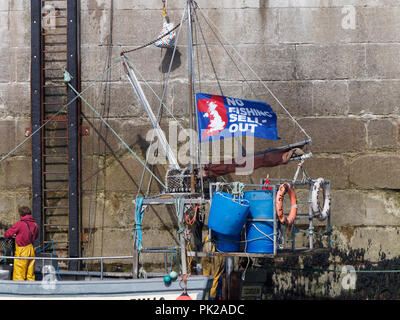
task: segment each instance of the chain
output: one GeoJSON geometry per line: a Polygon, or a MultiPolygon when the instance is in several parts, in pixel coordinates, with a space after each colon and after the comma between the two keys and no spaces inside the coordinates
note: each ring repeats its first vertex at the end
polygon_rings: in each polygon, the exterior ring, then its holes
{"type": "MultiPolygon", "coordinates": [[[[149,46],[153,44],[158,41],[167,36],[178,28],[181,24],[182,23],[180,23],[170,30],[170,31],[156,39],[148,43],[137,48],[131,49],[132,50],[121,51],[121,56],[127,53],[133,52],[144,48],[149,46]]],[[[183,22],[186,21],[187,18],[185,18],[183,22]]]]}

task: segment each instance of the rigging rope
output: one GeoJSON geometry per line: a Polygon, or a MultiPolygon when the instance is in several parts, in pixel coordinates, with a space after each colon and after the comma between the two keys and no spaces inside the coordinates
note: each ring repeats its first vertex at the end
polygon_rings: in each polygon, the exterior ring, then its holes
{"type": "MultiPolygon", "coordinates": [[[[160,100],[160,105],[157,112],[157,121],[159,122],[160,119],[162,106],[163,106],[169,111],[167,107],[165,106],[164,101],[169,80],[172,68],[172,67],[176,52],[178,43],[180,38],[181,28],[179,28],[177,36],[172,55],[168,70],[168,71],[164,86],[161,99],[160,100]]],[[[145,173],[144,169],[143,169],[141,178],[139,186],[138,193],[138,195],[140,191],[143,184],[144,174],[145,173]]],[[[177,26],[182,26],[185,19],[186,13],[187,11],[186,8],[182,16],[181,21],[177,26]]],[[[155,137],[155,131],[153,130],[150,144],[149,149],[151,148],[155,137]]],[[[131,64],[129,59],[121,53],[129,65],[131,67],[131,64]]],[[[148,161],[148,155],[146,155],[145,166],[146,167],[147,167],[148,161]]],[[[178,122],[174,116],[174,118],[179,124],[179,120],[178,122]]],[[[136,70],[137,69],[133,68],[132,69],[136,70]]]]}
{"type": "Polygon", "coordinates": [[[256,77],[257,79],[278,103],[281,107],[288,115],[290,118],[299,128],[308,139],[311,140],[311,138],[304,129],[298,122],[289,112],[284,106],[281,102],[269,88],[254,70],[246,61],[232,44],[224,38],[221,32],[215,24],[209,19],[207,15],[203,13],[202,9],[196,3],[197,7],[198,8],[199,8],[201,14],[206,21],[208,25],[212,24],[214,27],[218,32],[223,40],[228,43],[228,44],[238,56],[240,59],[249,69],[256,77]]]}
{"type": "MultiPolygon", "coordinates": [[[[78,99],[78,95],[77,97],[72,98],[70,102],[69,102],[65,105],[54,115],[50,118],[37,129],[33,132],[26,138],[9,152],[4,156],[0,159],[0,163],[1,163],[9,157],[21,147],[30,139],[31,139],[33,135],[37,134],[45,125],[51,121],[66,108],[71,104],[77,99],[78,99]]],[[[88,90],[97,82],[108,72],[116,65],[120,62],[121,58],[119,58],[108,68],[97,78],[90,83],[81,93],[82,94],[86,92],[88,90]]]]}
{"type": "Polygon", "coordinates": [[[198,19],[197,13],[195,10],[195,16],[203,41],[204,44],[209,58],[212,69],[218,85],[218,86],[222,96],[223,94],[224,96],[221,84],[219,79],[212,59],[211,56],[207,42],[206,42],[204,34],[198,19]]]}
{"type": "MultiPolygon", "coordinates": [[[[93,191],[90,201],[88,216],[88,240],[86,246],[86,253],[88,257],[90,249],[93,231],[92,226],[92,215],[94,210],[94,218],[93,225],[96,226],[97,212],[97,205],[91,206],[92,202],[96,203],[98,194],[98,184],[99,176],[97,173],[95,179],[90,180],[93,191]]],[[[112,63],[113,30],[114,14],[114,0],[111,0],[110,7],[110,15],[108,39],[107,47],[108,47],[105,65],[105,69],[109,68],[112,63]]],[[[110,93],[111,87],[110,83],[111,79],[111,73],[108,71],[105,81],[103,93],[103,100],[101,104],[107,109],[107,116],[109,113],[111,102],[110,93]]],[[[102,123],[100,123],[100,127],[98,131],[97,140],[97,144],[95,143],[95,135],[92,135],[91,139],[92,145],[92,155],[95,155],[95,145],[98,145],[98,152],[100,153],[101,140],[104,139],[103,143],[106,144],[108,131],[106,131],[106,137],[102,138],[101,134],[102,127],[102,123]]],[[[92,176],[95,170],[94,166],[95,166],[94,162],[97,161],[97,168],[102,167],[106,170],[106,159],[104,156],[102,166],[99,166],[100,158],[95,160],[92,158],[90,171],[92,176]]],[[[101,256],[103,252],[104,218],[102,224],[101,251],[100,249],[101,256]]],[[[106,175],[105,173],[104,178],[104,185],[106,185],[106,175]]],[[[86,269],[88,272],[88,264],[86,264],[86,269]]],[[[83,113],[81,114],[85,117],[83,113]]]]}
{"type": "Polygon", "coordinates": [[[172,118],[177,122],[181,129],[185,129],[181,123],[175,116],[168,106],[164,103],[162,97],[161,99],[150,85],[145,79],[138,69],[137,69],[133,63],[129,58],[125,56],[124,58],[126,59],[129,65],[134,71],[135,73],[139,75],[140,78],[144,83],[151,91],[157,99],[165,109],[172,118]]]}
{"type": "Polygon", "coordinates": [[[69,83],[68,82],[68,86],[74,91],[78,98],[79,97],[80,97],[82,101],[86,103],[89,107],[111,131],[118,139],[128,150],[146,169],[156,180],[162,186],[163,186],[165,190],[167,188],[163,182],[146,166],[140,158],[130,147],[118,134],[107,122],[95,109],[94,107],[90,105],[82,95],[69,83]]]}
{"type": "Polygon", "coordinates": [[[140,47],[129,50],[123,50],[121,53],[121,55],[128,53],[130,53],[147,47],[154,44],[156,42],[162,39],[167,36],[178,28],[182,23],[182,22],[178,24],[168,32],[164,34],[158,38],[141,46],[140,47]]]}
{"type": "MultiPolygon", "coordinates": [[[[213,71],[215,77],[220,90],[222,96],[224,95],[223,92],[221,84],[217,74],[216,69],[212,60],[208,45],[205,39],[198,17],[196,10],[195,9],[194,11],[196,20],[200,30],[202,37],[213,71]]],[[[254,90],[252,88],[232,57],[226,49],[225,47],[208,23],[207,23],[214,34],[232,61],[238,71],[241,75],[245,81],[245,82],[249,87],[251,91],[255,94],[254,90]]],[[[235,139],[238,145],[238,146],[241,150],[241,156],[245,156],[247,152],[246,151],[246,150],[242,144],[240,139],[239,136],[235,136],[235,139]]],[[[250,179],[252,179],[251,176],[250,179]]]]}

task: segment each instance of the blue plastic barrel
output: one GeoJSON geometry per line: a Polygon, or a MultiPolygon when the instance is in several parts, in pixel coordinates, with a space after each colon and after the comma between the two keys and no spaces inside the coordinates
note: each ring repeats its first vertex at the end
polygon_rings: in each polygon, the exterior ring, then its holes
{"type": "Polygon", "coordinates": [[[273,222],[260,222],[248,221],[246,225],[246,252],[251,253],[273,253],[273,222]]]}
{"type": "Polygon", "coordinates": [[[250,211],[246,225],[246,252],[253,253],[273,253],[273,221],[260,221],[258,220],[273,219],[273,192],[266,190],[257,190],[255,191],[249,191],[244,193],[244,198],[248,200],[250,204],[250,211]]]}
{"type": "Polygon", "coordinates": [[[256,190],[254,191],[248,191],[244,193],[244,198],[248,200],[250,205],[250,210],[248,218],[251,219],[273,219],[273,192],[266,190],[256,190]]]}
{"type": "Polygon", "coordinates": [[[240,234],[242,229],[246,222],[249,211],[249,201],[242,198],[235,198],[230,194],[217,191],[219,192],[214,192],[209,215],[208,226],[212,230],[224,235],[236,235],[240,234]]]}
{"type": "Polygon", "coordinates": [[[215,232],[212,233],[214,234],[216,241],[216,247],[217,251],[222,252],[239,252],[240,248],[240,246],[241,234],[235,235],[225,235],[215,232]]]}

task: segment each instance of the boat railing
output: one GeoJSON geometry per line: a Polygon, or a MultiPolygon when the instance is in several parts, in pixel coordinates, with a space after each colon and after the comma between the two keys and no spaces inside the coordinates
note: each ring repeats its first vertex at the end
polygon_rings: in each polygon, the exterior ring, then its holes
{"type": "MultiPolygon", "coordinates": [[[[108,256],[86,257],[69,257],[47,256],[23,257],[8,256],[4,256],[0,255],[0,261],[6,261],[18,259],[26,260],[53,261],[86,261],[100,261],[100,272],[86,271],[68,271],[62,270],[62,273],[68,275],[84,275],[100,277],[102,280],[105,276],[118,277],[132,277],[132,272],[104,272],[104,264],[105,260],[129,260],[133,261],[134,256],[108,256]]],[[[156,248],[143,248],[142,251],[144,253],[164,253],[164,263],[166,268],[166,253],[176,253],[177,251],[175,247],[158,247],[156,248]]],[[[151,277],[164,275],[161,273],[146,273],[146,276],[151,277]]]]}

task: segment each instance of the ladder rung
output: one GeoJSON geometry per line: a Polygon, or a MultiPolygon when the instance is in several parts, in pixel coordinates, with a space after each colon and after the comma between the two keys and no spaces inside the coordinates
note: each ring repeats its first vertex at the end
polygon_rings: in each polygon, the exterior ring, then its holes
{"type": "Polygon", "coordinates": [[[46,217],[55,217],[68,216],[68,213],[64,213],[62,214],[53,214],[49,215],[51,214],[46,215],[46,217]]]}
{"type": "MultiPolygon", "coordinates": [[[[50,116],[51,117],[55,115],[58,111],[56,110],[52,111],[47,111],[43,112],[47,115],[48,118],[49,116],[49,119],[46,120],[50,120],[50,116]]],[[[59,112],[58,115],[67,115],[67,113],[63,111],[61,112],[59,112]]],[[[61,129],[59,128],[51,128],[47,131],[50,131],[50,129],[56,130],[54,129],[61,129]]],[[[67,128],[62,128],[65,129],[67,128]]]]}
{"type": "Polygon", "coordinates": [[[41,52],[48,54],[53,53],[67,53],[67,51],[65,50],[49,51],[44,50],[44,51],[41,52]]]}
{"type": "MultiPolygon", "coordinates": [[[[46,120],[46,121],[61,122],[68,122],[67,118],[66,120],[60,119],[53,119],[49,118],[47,119],[46,120]]],[[[61,129],[65,130],[68,128],[59,128],[55,129],[51,129],[54,130],[61,129]]],[[[50,129],[47,131],[51,131],[50,129]]]]}
{"type": "Polygon", "coordinates": [[[57,155],[44,155],[42,156],[47,157],[62,158],[60,157],[64,158],[68,156],[68,154],[59,154],[57,155]]]}
{"type": "Polygon", "coordinates": [[[43,224],[43,226],[48,227],[68,227],[68,225],[58,224],[43,224]]]}
{"type": "Polygon", "coordinates": [[[50,139],[48,140],[55,139],[66,139],[69,137],[43,137],[45,140],[50,139]]]}
{"type": "Polygon", "coordinates": [[[47,77],[46,76],[45,81],[50,81],[57,80],[55,81],[62,80],[65,78],[61,76],[57,77],[47,77]]]}
{"type": "Polygon", "coordinates": [[[70,207],[66,206],[49,206],[47,207],[45,206],[42,208],[47,209],[67,209],[70,207]]]}
{"type": "MultiPolygon", "coordinates": [[[[46,128],[46,126],[44,130],[48,132],[61,131],[69,129],[67,127],[61,128],[60,127],[54,128],[46,128]]],[[[46,120],[45,118],[46,121],[51,119],[50,118],[49,116],[46,120]]]]}
{"type": "MultiPolygon", "coordinates": [[[[64,120],[68,120],[68,117],[66,116],[58,116],[55,118],[51,120],[57,119],[62,120],[66,121],[64,120]]],[[[44,119],[46,120],[50,120],[51,117],[48,116],[44,119]]]]}
{"type": "Polygon", "coordinates": [[[48,166],[53,165],[66,165],[69,163],[65,162],[47,162],[43,164],[46,165],[50,165],[48,166]]]}
{"type": "Polygon", "coordinates": [[[44,192],[67,192],[70,190],[68,189],[43,189],[44,192]]]}
{"type": "Polygon", "coordinates": [[[67,33],[53,33],[43,32],[42,35],[45,36],[67,36],[67,33]]]}
{"type": "Polygon", "coordinates": [[[43,62],[48,63],[53,63],[62,62],[66,64],[68,62],[64,59],[54,59],[52,60],[46,60],[43,62]]]}
{"type": "Polygon", "coordinates": [[[48,42],[43,44],[45,45],[43,46],[47,46],[51,48],[56,47],[62,47],[62,48],[68,45],[67,44],[66,42],[48,42]]]}
{"type": "Polygon", "coordinates": [[[45,97],[49,97],[62,96],[66,96],[66,94],[64,93],[53,93],[49,94],[45,94],[45,97]]]}
{"type": "Polygon", "coordinates": [[[60,102],[45,102],[42,104],[47,105],[64,105],[64,103],[60,102]]]}
{"type": "Polygon", "coordinates": [[[45,145],[44,148],[66,148],[69,146],[67,145],[54,145],[56,146],[45,145]]]}
{"type": "Polygon", "coordinates": [[[48,213],[44,216],[48,217],[63,216],[68,216],[68,212],[64,212],[66,211],[62,212],[56,212],[48,213]]]}
{"type": "Polygon", "coordinates": [[[53,196],[51,197],[46,197],[45,201],[46,200],[56,200],[59,199],[57,200],[64,199],[68,199],[68,197],[53,196]]]}
{"type": "Polygon", "coordinates": [[[66,83],[62,80],[60,79],[62,78],[56,79],[58,78],[51,78],[53,79],[47,78],[49,79],[45,79],[45,84],[47,81],[47,83],[49,83],[44,85],[46,86],[51,85],[49,86],[53,85],[57,85],[59,83],[66,83]]]}
{"type": "Polygon", "coordinates": [[[42,70],[46,71],[49,70],[55,71],[56,70],[62,71],[61,68],[43,68],[42,70]]]}
{"type": "Polygon", "coordinates": [[[64,85],[45,85],[42,87],[47,88],[56,88],[65,87],[65,83],[64,85]]]}
{"type": "Polygon", "coordinates": [[[62,179],[54,179],[50,180],[46,180],[43,182],[48,183],[58,183],[67,182],[70,180],[62,179]]]}
{"type": "Polygon", "coordinates": [[[45,42],[44,45],[47,46],[45,45],[50,46],[56,46],[67,45],[67,42],[45,42]]]}
{"type": "Polygon", "coordinates": [[[61,174],[59,175],[63,174],[61,175],[66,175],[69,173],[67,172],[43,172],[43,174],[61,174]]]}

